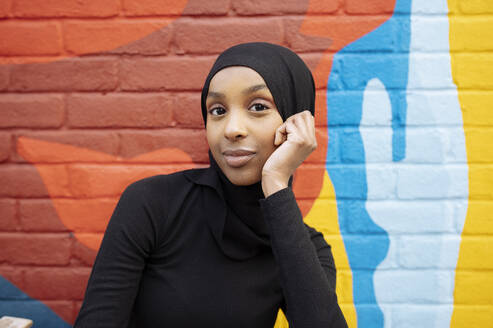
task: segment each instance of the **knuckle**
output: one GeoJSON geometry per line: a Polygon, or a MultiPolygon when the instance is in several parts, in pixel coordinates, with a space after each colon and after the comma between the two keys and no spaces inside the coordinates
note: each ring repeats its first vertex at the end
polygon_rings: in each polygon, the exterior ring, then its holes
{"type": "Polygon", "coordinates": [[[301,138],[297,137],[295,139],[294,137],[292,141],[294,141],[292,142],[299,146],[303,146],[305,145],[305,141],[301,138]]]}

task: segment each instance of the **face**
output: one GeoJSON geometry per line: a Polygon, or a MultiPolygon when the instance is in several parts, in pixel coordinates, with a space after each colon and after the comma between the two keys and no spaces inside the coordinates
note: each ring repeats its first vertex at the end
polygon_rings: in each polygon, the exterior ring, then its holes
{"type": "Polygon", "coordinates": [[[249,185],[260,181],[263,165],[275,149],[274,142],[275,131],[283,122],[274,102],[272,95],[262,77],[255,71],[247,67],[233,66],[222,69],[212,78],[206,100],[207,116],[206,130],[208,143],[213,156],[222,171],[231,182],[236,185],[249,185]]]}

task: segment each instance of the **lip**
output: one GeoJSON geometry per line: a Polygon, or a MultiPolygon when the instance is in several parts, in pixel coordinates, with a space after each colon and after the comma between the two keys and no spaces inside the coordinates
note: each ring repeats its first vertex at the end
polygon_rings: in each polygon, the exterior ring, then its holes
{"type": "Polygon", "coordinates": [[[237,149],[235,150],[227,150],[223,152],[223,155],[227,164],[231,167],[238,168],[243,166],[247,164],[256,154],[254,151],[252,151],[244,149],[237,149]]]}

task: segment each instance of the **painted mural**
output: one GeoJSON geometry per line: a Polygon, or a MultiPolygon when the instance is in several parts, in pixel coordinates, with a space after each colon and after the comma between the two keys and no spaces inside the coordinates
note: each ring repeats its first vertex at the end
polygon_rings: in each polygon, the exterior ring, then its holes
{"type": "MultiPolygon", "coordinates": [[[[29,12],[48,11],[62,19],[84,12],[101,17],[95,22],[63,21],[65,49],[56,53],[46,50],[51,38],[40,44],[13,27],[14,17],[0,15],[0,28],[13,34],[0,44],[0,68],[9,72],[9,83],[4,89],[0,80],[0,104],[6,112],[23,97],[33,97],[30,107],[39,106],[38,94],[53,93],[45,110],[51,114],[62,101],[69,113],[62,123],[46,123],[45,131],[28,131],[21,118],[0,126],[6,129],[20,128],[12,138],[15,151],[0,168],[18,164],[35,168],[24,175],[32,194],[0,186],[0,200],[19,209],[31,234],[56,231],[51,241],[24,243],[15,240],[23,228],[0,228],[0,314],[31,318],[37,327],[70,327],[75,317],[104,229],[121,192],[130,183],[147,176],[207,165],[207,147],[201,125],[197,94],[215,55],[231,44],[262,40],[286,45],[300,53],[313,71],[317,88],[316,113],[318,148],[298,170],[293,186],[306,222],[321,231],[332,248],[337,268],[337,294],[349,327],[381,328],[396,327],[488,327],[493,320],[493,260],[490,254],[493,246],[493,159],[492,134],[493,43],[487,31],[493,30],[493,2],[486,0],[415,0],[327,1],[269,2],[268,9],[250,4],[256,1],[213,1],[207,9],[199,0],[163,2],[122,1],[124,9],[148,20],[104,20],[119,11],[120,1],[109,1],[103,6],[93,2],[66,1],[63,5],[43,4],[36,10],[27,1],[12,1],[9,10],[31,18],[29,12]],[[36,226],[37,212],[43,199],[49,199],[49,219],[43,217],[43,227],[36,226]],[[248,33],[234,27],[231,11],[240,16],[239,21],[253,20],[248,33]],[[180,101],[190,106],[186,115],[172,111],[180,101]],[[28,56],[28,47],[40,47],[45,56],[28,56]],[[47,243],[61,251],[55,255],[46,253],[47,243]],[[274,15],[274,21],[259,21],[266,14],[274,15]],[[211,20],[204,23],[193,20],[202,15],[211,20]],[[19,247],[30,255],[19,260],[19,247]],[[212,38],[211,47],[196,44],[212,38]],[[85,114],[98,119],[84,122],[85,114]],[[277,19],[287,17],[280,29],[277,19]]],[[[5,178],[6,185],[27,183],[20,178],[5,178]]],[[[280,311],[276,328],[289,326],[280,311]]],[[[2,216],[7,218],[10,205],[1,206],[2,216]]]]}

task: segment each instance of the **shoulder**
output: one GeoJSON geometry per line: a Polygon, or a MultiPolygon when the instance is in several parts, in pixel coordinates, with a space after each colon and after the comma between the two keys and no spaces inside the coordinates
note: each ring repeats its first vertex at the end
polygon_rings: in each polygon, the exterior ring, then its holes
{"type": "Polygon", "coordinates": [[[194,181],[196,177],[199,177],[203,175],[206,169],[190,169],[168,174],[155,175],[138,180],[128,185],[124,190],[121,197],[124,199],[147,203],[159,203],[161,206],[170,201],[179,201],[180,197],[184,197],[196,184],[194,181]]]}
{"type": "Polygon", "coordinates": [[[124,192],[139,193],[147,194],[150,193],[161,193],[166,191],[170,188],[184,187],[193,183],[191,180],[187,178],[190,175],[195,175],[199,174],[204,169],[192,169],[190,170],[186,170],[175,172],[170,174],[166,174],[156,175],[144,178],[131,183],[126,187],[124,192]]]}
{"type": "Polygon", "coordinates": [[[157,222],[162,222],[175,212],[174,209],[185,201],[190,191],[194,188],[195,184],[186,177],[187,172],[199,171],[202,169],[193,169],[191,170],[180,171],[173,173],[150,176],[133,182],[126,187],[122,193],[117,207],[119,211],[130,213],[139,213],[157,222]]]}

